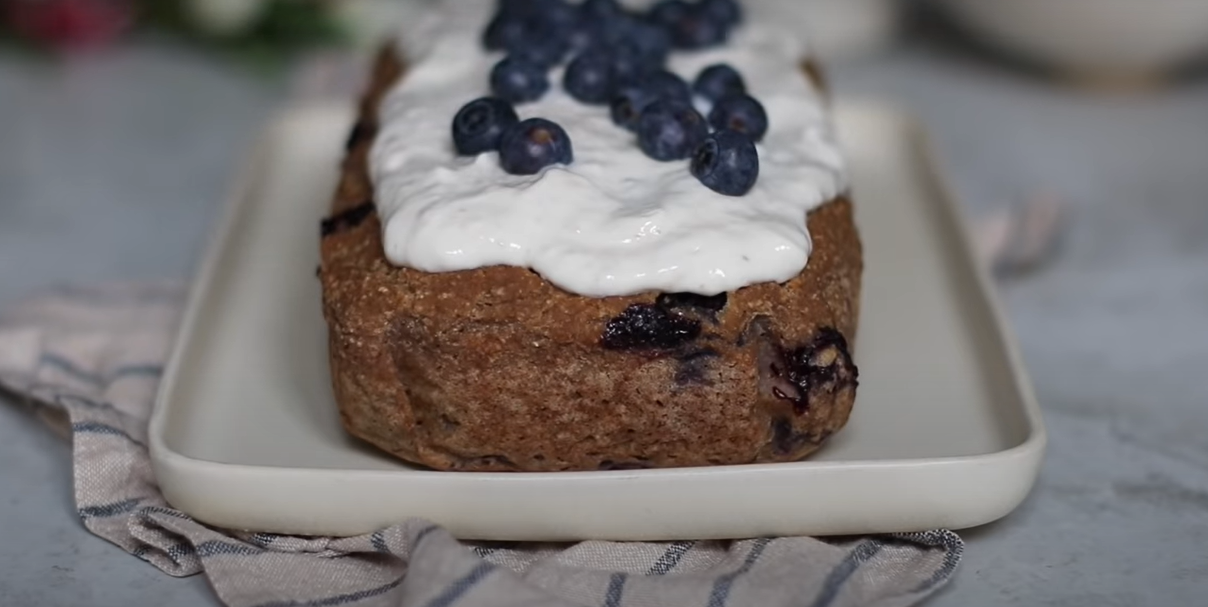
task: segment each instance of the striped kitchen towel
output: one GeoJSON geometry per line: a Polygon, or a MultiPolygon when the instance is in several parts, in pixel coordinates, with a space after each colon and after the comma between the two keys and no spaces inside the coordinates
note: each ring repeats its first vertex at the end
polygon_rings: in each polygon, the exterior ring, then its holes
{"type": "Polygon", "coordinates": [[[620,543],[596,541],[571,544],[462,543],[431,522],[416,519],[360,537],[303,537],[228,531],[203,525],[168,505],[158,491],[147,453],[147,424],[162,365],[174,334],[185,291],[177,285],[129,285],[59,290],[0,314],[0,385],[22,397],[71,436],[74,452],[74,482],[78,514],[86,528],[173,576],[205,573],[222,602],[235,607],[352,606],[356,607],[657,606],[677,607],[902,606],[919,603],[950,579],[962,555],[962,541],[946,530],[890,536],[819,539],[804,537],[760,538],[729,542],[620,543]]]}

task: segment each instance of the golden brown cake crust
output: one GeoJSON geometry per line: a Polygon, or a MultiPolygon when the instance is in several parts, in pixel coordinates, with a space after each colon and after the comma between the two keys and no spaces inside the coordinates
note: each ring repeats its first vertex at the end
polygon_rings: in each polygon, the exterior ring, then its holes
{"type": "Polygon", "coordinates": [[[331,215],[323,224],[320,275],[329,334],[331,375],[346,431],[404,460],[443,470],[542,471],[688,466],[791,461],[805,457],[846,424],[855,395],[858,374],[848,352],[857,328],[863,255],[849,200],[843,196],[811,212],[807,220],[814,247],[805,271],[785,284],[759,283],[716,298],[649,293],[626,297],[589,298],[562,291],[526,268],[501,266],[446,273],[429,273],[390,265],[385,258],[367,165],[380,98],[402,76],[403,66],[389,48],[380,53],[349,146],[331,215]]]}

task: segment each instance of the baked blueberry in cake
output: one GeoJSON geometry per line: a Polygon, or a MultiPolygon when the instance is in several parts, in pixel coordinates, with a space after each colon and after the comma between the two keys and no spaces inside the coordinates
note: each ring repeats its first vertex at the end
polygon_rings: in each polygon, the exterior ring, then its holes
{"type": "Polygon", "coordinates": [[[798,461],[810,455],[846,425],[856,394],[859,373],[852,357],[859,312],[863,249],[853,220],[846,165],[833,133],[826,97],[802,39],[733,0],[627,3],[610,0],[509,0],[490,2],[443,1],[403,25],[396,42],[380,52],[354,128],[330,214],[320,225],[321,277],[333,388],[346,431],[405,461],[441,470],[490,471],[610,470],[798,461]]]}

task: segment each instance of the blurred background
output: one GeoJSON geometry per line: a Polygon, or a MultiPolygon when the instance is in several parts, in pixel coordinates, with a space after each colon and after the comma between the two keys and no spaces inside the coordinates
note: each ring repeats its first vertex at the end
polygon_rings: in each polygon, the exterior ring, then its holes
{"type": "MultiPolygon", "coordinates": [[[[906,109],[922,122],[980,243],[994,261],[999,287],[1052,434],[1039,486],[1022,508],[1001,523],[964,534],[969,543],[966,566],[935,605],[1199,605],[1208,568],[1208,381],[1208,127],[1208,1],[1195,0],[745,0],[813,39],[839,99],[873,99],[906,109]]],[[[188,278],[237,168],[263,124],[286,104],[315,99],[350,100],[361,84],[367,56],[393,29],[409,0],[0,0],[0,307],[58,283],[188,278]]],[[[202,580],[173,581],[86,533],[71,514],[68,459],[32,418],[0,406],[0,461],[23,461],[5,468],[0,518],[32,540],[0,546],[0,582],[50,575],[56,578],[18,604],[109,604],[212,605],[202,580]]]]}

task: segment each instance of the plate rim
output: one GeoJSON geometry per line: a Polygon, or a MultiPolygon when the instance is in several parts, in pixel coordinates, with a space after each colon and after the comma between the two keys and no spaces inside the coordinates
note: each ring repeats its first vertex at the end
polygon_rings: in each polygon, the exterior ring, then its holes
{"type": "Polygon", "coordinates": [[[353,122],[353,109],[345,103],[319,102],[296,102],[279,109],[261,130],[236,173],[217,220],[210,230],[204,251],[194,269],[176,335],[155,394],[155,402],[148,429],[148,448],[158,481],[167,472],[189,473],[203,476],[265,474],[339,475],[343,479],[368,479],[383,477],[436,479],[441,477],[473,480],[509,478],[528,483],[611,481],[691,475],[769,474],[774,472],[829,473],[851,468],[884,470],[901,467],[937,469],[953,465],[1003,465],[1023,460],[1029,479],[1024,499],[1034,486],[1049,438],[1026,366],[987,269],[977,261],[965,211],[956,201],[951,184],[938,169],[934,145],[920,122],[909,112],[884,102],[839,96],[835,104],[836,115],[863,114],[889,120],[902,129],[915,157],[911,164],[927,179],[924,186],[933,192],[961,252],[962,271],[973,273],[978,298],[993,325],[993,336],[1000,346],[1027,425],[1022,441],[1000,451],[971,455],[875,460],[805,461],[683,468],[601,471],[525,472],[455,472],[421,469],[382,470],[350,467],[326,468],[229,463],[193,457],[170,447],[166,437],[172,399],[183,370],[185,356],[197,332],[207,297],[241,216],[252,204],[268,179],[262,169],[270,162],[274,140],[283,131],[317,113],[331,119],[338,114],[353,122]]]}

